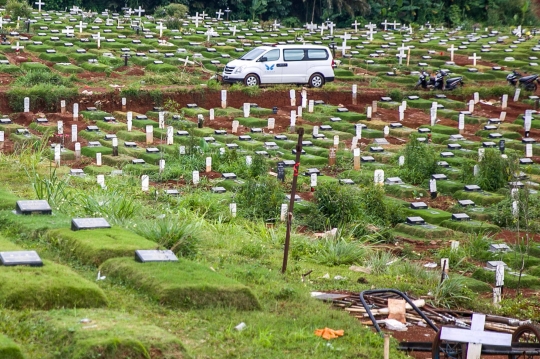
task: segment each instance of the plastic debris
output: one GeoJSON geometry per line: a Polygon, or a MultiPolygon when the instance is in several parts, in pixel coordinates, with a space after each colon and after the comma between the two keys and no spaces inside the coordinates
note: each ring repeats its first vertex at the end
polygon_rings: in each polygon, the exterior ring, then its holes
{"type": "Polygon", "coordinates": [[[241,322],[241,323],[234,327],[237,331],[241,331],[245,329],[248,326],[243,322],[241,322]]]}
{"type": "Polygon", "coordinates": [[[323,329],[316,329],[315,331],[315,335],[327,340],[334,339],[344,335],[344,330],[334,330],[326,327],[323,329]]]}
{"type": "Polygon", "coordinates": [[[381,321],[385,323],[387,329],[397,331],[407,331],[407,326],[404,324],[394,319],[384,319],[386,320],[381,321]]]}

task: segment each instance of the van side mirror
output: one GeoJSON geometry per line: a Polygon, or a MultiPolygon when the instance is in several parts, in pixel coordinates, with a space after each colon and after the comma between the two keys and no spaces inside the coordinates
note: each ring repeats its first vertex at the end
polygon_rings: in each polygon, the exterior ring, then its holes
{"type": "Polygon", "coordinates": [[[257,61],[261,62],[265,62],[268,61],[266,57],[262,56],[264,57],[262,57],[257,61]]]}

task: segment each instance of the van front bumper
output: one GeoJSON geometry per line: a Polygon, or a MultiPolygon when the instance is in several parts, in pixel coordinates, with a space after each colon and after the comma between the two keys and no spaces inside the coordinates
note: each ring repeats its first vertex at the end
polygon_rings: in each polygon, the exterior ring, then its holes
{"type": "Polygon", "coordinates": [[[228,75],[223,75],[222,78],[222,82],[227,83],[234,83],[243,82],[244,78],[239,78],[228,75]]]}

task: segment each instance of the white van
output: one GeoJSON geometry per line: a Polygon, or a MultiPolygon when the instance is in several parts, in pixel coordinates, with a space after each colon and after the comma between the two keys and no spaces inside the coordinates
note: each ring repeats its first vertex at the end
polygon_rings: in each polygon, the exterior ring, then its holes
{"type": "Polygon", "coordinates": [[[280,84],[284,83],[301,84],[307,84],[311,87],[321,87],[327,82],[334,81],[334,70],[335,64],[330,50],[326,46],[310,45],[275,45],[273,46],[261,46],[253,49],[239,59],[229,62],[224,69],[222,81],[229,83],[242,82],[247,86],[257,86],[261,84],[280,84]]]}

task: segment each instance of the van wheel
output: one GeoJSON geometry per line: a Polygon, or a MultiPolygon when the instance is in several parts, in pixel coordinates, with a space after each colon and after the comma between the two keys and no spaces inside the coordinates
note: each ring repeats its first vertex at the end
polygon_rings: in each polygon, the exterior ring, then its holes
{"type": "Polygon", "coordinates": [[[317,73],[316,73],[312,75],[309,80],[309,86],[315,88],[319,88],[323,86],[325,82],[324,78],[321,74],[317,73]]]}
{"type": "Polygon", "coordinates": [[[260,82],[259,77],[255,74],[251,73],[246,76],[243,81],[245,86],[253,87],[254,86],[258,86],[260,82]]]}

